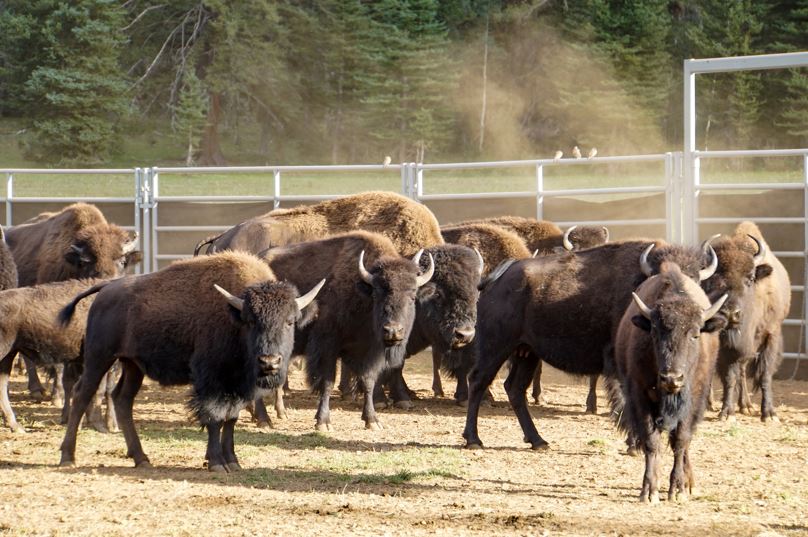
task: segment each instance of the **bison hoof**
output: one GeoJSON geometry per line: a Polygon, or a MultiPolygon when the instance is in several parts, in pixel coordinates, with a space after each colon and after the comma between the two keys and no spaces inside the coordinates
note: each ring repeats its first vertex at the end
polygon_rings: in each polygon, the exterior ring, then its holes
{"type": "Polygon", "coordinates": [[[631,446],[627,448],[626,454],[630,456],[635,457],[639,455],[640,454],[640,450],[633,446],[631,446]]]}
{"type": "Polygon", "coordinates": [[[210,472],[219,473],[227,473],[228,469],[222,464],[214,464],[216,465],[211,465],[207,468],[210,472]]]}
{"type": "Polygon", "coordinates": [[[643,493],[640,497],[640,502],[644,503],[657,504],[660,502],[659,496],[659,492],[655,492],[648,494],[643,493]]]}
{"type": "Polygon", "coordinates": [[[531,443],[531,450],[537,451],[548,450],[550,447],[549,443],[543,440],[533,443],[531,443]]]}
{"type": "Polygon", "coordinates": [[[225,467],[228,472],[236,472],[241,470],[242,469],[238,462],[228,462],[230,463],[226,463],[225,467]]]}
{"type": "Polygon", "coordinates": [[[328,432],[332,430],[330,423],[318,422],[315,427],[316,431],[321,432],[328,432]]]}
{"type": "Polygon", "coordinates": [[[24,427],[18,424],[14,424],[16,425],[11,426],[11,430],[13,432],[11,433],[23,435],[21,434],[26,434],[27,432],[24,427]]]}
{"type": "Polygon", "coordinates": [[[271,421],[262,420],[257,422],[256,427],[260,429],[272,429],[273,427],[271,421]]]}
{"type": "Polygon", "coordinates": [[[76,465],[75,461],[72,459],[66,459],[63,457],[59,464],[60,467],[64,467],[69,468],[75,467],[76,465]]]}
{"type": "Polygon", "coordinates": [[[433,387],[433,392],[435,397],[437,398],[441,398],[445,396],[445,394],[443,390],[441,389],[434,389],[433,387]]]}
{"type": "Polygon", "coordinates": [[[383,430],[383,427],[381,423],[377,421],[370,421],[366,422],[365,428],[369,430],[383,430]]]}
{"type": "Polygon", "coordinates": [[[765,423],[769,422],[772,423],[780,423],[780,418],[773,414],[770,415],[764,416],[761,417],[761,421],[765,423]]]}
{"type": "Polygon", "coordinates": [[[668,497],[668,501],[675,501],[678,503],[685,503],[689,501],[689,497],[686,491],[683,490],[679,491],[669,491],[668,497]]]}
{"type": "Polygon", "coordinates": [[[395,408],[406,410],[410,410],[414,408],[415,405],[409,400],[402,400],[400,401],[396,401],[394,404],[395,408]]]}
{"type": "Polygon", "coordinates": [[[30,396],[33,401],[37,403],[40,403],[44,401],[45,397],[45,395],[44,390],[40,389],[38,390],[34,390],[30,391],[30,396]]]}
{"type": "Polygon", "coordinates": [[[461,400],[457,400],[457,399],[453,402],[455,402],[455,405],[460,406],[458,407],[468,408],[468,399],[461,400]]]}
{"type": "Polygon", "coordinates": [[[739,410],[741,414],[747,415],[752,415],[752,411],[751,408],[747,407],[741,407],[739,410]]]}
{"type": "Polygon", "coordinates": [[[284,410],[282,411],[278,411],[276,412],[278,420],[283,420],[288,419],[288,415],[286,411],[284,410]]]}
{"type": "Polygon", "coordinates": [[[106,424],[98,422],[94,422],[89,424],[90,427],[99,433],[108,434],[110,433],[110,431],[107,427],[106,424]]]}
{"type": "Polygon", "coordinates": [[[473,450],[480,450],[484,449],[483,443],[479,442],[474,442],[466,441],[468,442],[464,445],[464,449],[473,450]]]}
{"type": "Polygon", "coordinates": [[[139,462],[135,462],[135,468],[148,469],[152,468],[152,465],[148,459],[146,459],[139,462]]]}

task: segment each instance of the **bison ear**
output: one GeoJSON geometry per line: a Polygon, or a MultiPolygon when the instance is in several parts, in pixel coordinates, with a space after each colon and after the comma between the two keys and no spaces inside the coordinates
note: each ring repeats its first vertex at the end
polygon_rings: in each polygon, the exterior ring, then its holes
{"type": "Polygon", "coordinates": [[[82,245],[72,244],[69,249],[64,258],[70,264],[76,267],[91,263],[93,261],[86,252],[86,246],[82,245]]]}
{"type": "Polygon", "coordinates": [[[725,316],[721,313],[717,313],[711,318],[707,320],[701,330],[701,332],[707,333],[711,333],[719,331],[724,329],[727,324],[727,320],[725,316]]]}
{"type": "Polygon", "coordinates": [[[417,289],[417,297],[419,301],[424,301],[428,300],[435,295],[436,290],[436,286],[434,282],[429,282],[417,289]]]}
{"type": "Polygon", "coordinates": [[[124,266],[127,267],[137,264],[141,262],[143,258],[142,252],[138,251],[134,251],[126,254],[125,257],[124,266]]]}
{"type": "Polygon", "coordinates": [[[316,300],[314,300],[302,310],[300,316],[296,322],[296,328],[301,329],[305,328],[307,326],[317,318],[319,310],[318,305],[316,300]]]}
{"type": "Polygon", "coordinates": [[[773,271],[772,265],[766,264],[760,264],[755,269],[755,278],[754,276],[756,282],[764,279],[770,275],[773,271]]]}
{"type": "Polygon", "coordinates": [[[651,332],[651,321],[642,315],[636,315],[631,317],[631,320],[633,324],[642,330],[646,332],[651,332]]]}
{"type": "Polygon", "coordinates": [[[373,289],[372,286],[363,281],[359,281],[356,285],[357,289],[359,292],[368,296],[372,296],[373,289]]]}

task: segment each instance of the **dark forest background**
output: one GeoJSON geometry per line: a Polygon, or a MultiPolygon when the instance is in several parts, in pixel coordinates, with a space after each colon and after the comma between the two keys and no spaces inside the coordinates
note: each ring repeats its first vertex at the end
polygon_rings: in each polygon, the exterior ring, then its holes
{"type": "MultiPolygon", "coordinates": [[[[682,136],[682,59],[808,50],[808,0],[778,2],[767,0],[560,0],[530,1],[454,0],[197,1],[181,0],[0,0],[0,120],[14,127],[7,143],[17,143],[27,160],[52,164],[98,164],[125,150],[127,140],[136,138],[181,163],[200,164],[380,163],[386,154],[394,161],[532,158],[597,146],[601,155],[678,150],[682,136]]],[[[698,142],[701,149],[808,147],[808,69],[700,76],[698,142]]]]}

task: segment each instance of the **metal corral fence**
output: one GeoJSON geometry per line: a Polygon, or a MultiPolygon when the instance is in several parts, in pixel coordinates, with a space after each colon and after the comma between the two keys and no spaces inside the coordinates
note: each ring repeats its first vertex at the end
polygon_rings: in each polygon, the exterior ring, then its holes
{"type": "Polygon", "coordinates": [[[718,232],[728,233],[742,219],[757,221],[776,255],[783,260],[792,278],[793,305],[786,327],[786,363],[780,375],[808,377],[808,358],[804,350],[807,294],[805,290],[806,258],[808,246],[808,149],[795,150],[694,152],[693,182],[683,180],[683,153],[677,152],[660,154],[554,160],[550,159],[465,163],[322,166],[278,166],[97,169],[4,169],[7,187],[3,203],[6,225],[18,224],[42,211],[57,210],[69,202],[84,201],[99,205],[108,217],[127,229],[139,231],[144,259],[137,272],[151,272],[176,259],[189,257],[197,240],[219,233],[244,220],[275,209],[340,197],[352,193],[341,187],[341,179],[351,174],[370,174],[356,191],[373,189],[397,191],[430,207],[441,223],[508,214],[553,220],[563,227],[575,224],[608,225],[613,238],[664,236],[668,241],[693,243],[718,232]],[[800,158],[802,173],[800,182],[743,183],[726,173],[716,181],[699,173],[701,160],[745,159],[750,158],[800,158]],[[131,184],[131,195],[112,197],[89,196],[41,197],[16,193],[15,179],[37,176],[103,176],[131,184]],[[192,182],[211,173],[231,180],[247,173],[266,194],[201,194],[187,195],[176,185],[162,194],[160,183],[180,179],[192,182]],[[317,175],[324,183],[304,194],[295,185],[317,175]],[[631,186],[610,186],[621,173],[631,174],[632,167],[642,170],[632,175],[631,186]],[[583,169],[583,175],[569,175],[583,169]]]}

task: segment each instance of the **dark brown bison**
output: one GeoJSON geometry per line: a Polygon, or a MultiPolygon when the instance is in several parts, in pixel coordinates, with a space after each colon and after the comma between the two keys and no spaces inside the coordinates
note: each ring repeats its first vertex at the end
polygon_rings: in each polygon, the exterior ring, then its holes
{"type": "Polygon", "coordinates": [[[15,261],[11,252],[6,242],[5,235],[2,227],[0,227],[0,291],[17,287],[18,283],[18,275],[15,261]]]}
{"type": "Polygon", "coordinates": [[[560,253],[562,249],[570,251],[575,250],[581,250],[607,243],[609,239],[609,233],[607,228],[603,226],[573,226],[564,232],[553,222],[513,216],[505,216],[484,219],[467,221],[460,224],[486,224],[495,225],[510,230],[521,237],[530,251],[543,255],[555,253],[560,253]]]}
{"type": "Polygon", "coordinates": [[[726,299],[725,294],[712,305],[698,284],[683,274],[675,263],[664,262],[660,269],[660,273],[648,279],[632,294],[633,302],[625,311],[618,328],[614,351],[614,367],[621,391],[610,390],[614,414],[619,425],[644,451],[646,461],[640,501],[655,503],[659,501],[658,476],[662,433],[667,432],[674,455],[674,462],[667,499],[686,499],[694,484],[694,476],[689,447],[694,430],[703,417],[718,352],[718,332],[726,323],[726,319],[717,313],[726,299]]]}
{"type": "Polygon", "coordinates": [[[740,412],[751,413],[751,403],[745,382],[746,370],[751,367],[755,388],[762,390],[761,420],[777,420],[772,401],[772,377],[782,361],[783,344],[782,325],[789,311],[791,296],[789,276],[783,265],[772,253],[757,226],[751,222],[740,223],[731,236],[718,239],[712,243],[719,258],[719,268],[711,278],[704,282],[704,288],[711,297],[725,293],[730,295],[722,310],[728,321],[727,327],[721,334],[721,345],[718,361],[718,370],[724,389],[722,408],[719,415],[724,420],[734,414],[736,396],[740,399],[740,412]]]}
{"type": "Polygon", "coordinates": [[[383,234],[391,240],[402,256],[412,256],[422,248],[443,244],[437,219],[427,207],[402,195],[391,192],[365,192],[307,206],[301,206],[289,209],[278,209],[238,224],[221,235],[203,240],[194,248],[196,256],[207,243],[207,254],[224,250],[240,250],[256,253],[278,246],[324,238],[331,235],[358,230],[364,230],[383,234]]]}
{"type": "MultiPolygon", "coordinates": [[[[62,307],[77,294],[99,283],[99,279],[80,279],[18,288],[0,292],[0,371],[0,406],[7,425],[15,432],[25,432],[16,420],[8,398],[8,382],[13,360],[18,352],[29,358],[35,365],[44,366],[67,365],[74,371],[81,368],[82,356],[82,347],[90,301],[81,304],[71,324],[64,331],[57,328],[57,316],[62,307]]],[[[108,428],[94,411],[90,416],[92,426],[100,431],[108,428]]],[[[62,416],[65,421],[69,411],[70,397],[64,397],[62,416]]],[[[69,396],[75,375],[66,375],[65,389],[69,396]]],[[[107,423],[114,428],[114,414],[108,406],[107,423]]]]}
{"type": "Polygon", "coordinates": [[[318,319],[300,334],[295,349],[306,355],[308,383],[320,396],[316,419],[316,429],[331,430],[329,400],[335,380],[337,360],[342,359],[342,365],[356,375],[361,382],[365,396],[362,417],[368,429],[381,429],[373,402],[373,392],[379,378],[385,371],[402,367],[416,312],[416,302],[433,291],[427,284],[433,276],[435,264],[430,253],[428,269],[422,273],[419,267],[421,252],[412,260],[401,257],[392,241],[380,234],[358,231],[320,240],[296,244],[270,250],[264,254],[264,258],[278,278],[305,288],[309,282],[325,278],[330,283],[318,298],[318,319]]]}
{"type": "Polygon", "coordinates": [[[177,262],[158,272],[103,282],[78,295],[59,315],[62,323],[69,322],[82,298],[99,293],[89,311],[85,343],[85,369],[76,387],[62,449],[61,465],[73,465],[78,425],[89,401],[104,376],[117,357],[122,364],[122,376],[112,395],[116,412],[127,443],[127,455],[134,459],[136,466],[150,466],[139,440],[132,417],[133,401],[146,375],[164,385],[193,384],[189,407],[208,432],[207,458],[210,471],[232,471],[240,468],[234,451],[233,432],[238,413],[262,391],[276,388],[283,379],[293,347],[295,324],[307,321],[311,314],[310,307],[304,320],[301,313],[311,302],[323,282],[301,298],[293,284],[276,282],[272,272],[260,259],[245,253],[227,252],[218,255],[177,262]]]}
{"type": "Polygon", "coordinates": [[[19,285],[24,286],[78,278],[115,278],[123,275],[126,267],[140,260],[141,254],[137,250],[137,235],[131,236],[117,225],[108,223],[102,214],[95,206],[83,203],[75,203],[56,213],[49,213],[45,218],[6,229],[7,242],[14,256],[19,276],[19,285]]]}
{"type": "Polygon", "coordinates": [[[505,387],[511,405],[518,418],[526,440],[536,450],[548,444],[538,433],[531,419],[526,403],[525,392],[532,379],[539,358],[568,373],[586,375],[603,374],[619,323],[631,298],[631,292],[657,269],[662,261],[675,261],[687,276],[697,281],[705,279],[715,271],[717,261],[714,254],[709,260],[700,249],[658,242],[626,241],[607,244],[586,250],[513,262],[493,281],[487,283],[479,299],[476,343],[477,361],[469,377],[469,402],[466,425],[463,435],[469,448],[483,447],[477,431],[477,420],[481,399],[501,366],[509,357],[514,356],[505,387]]]}

